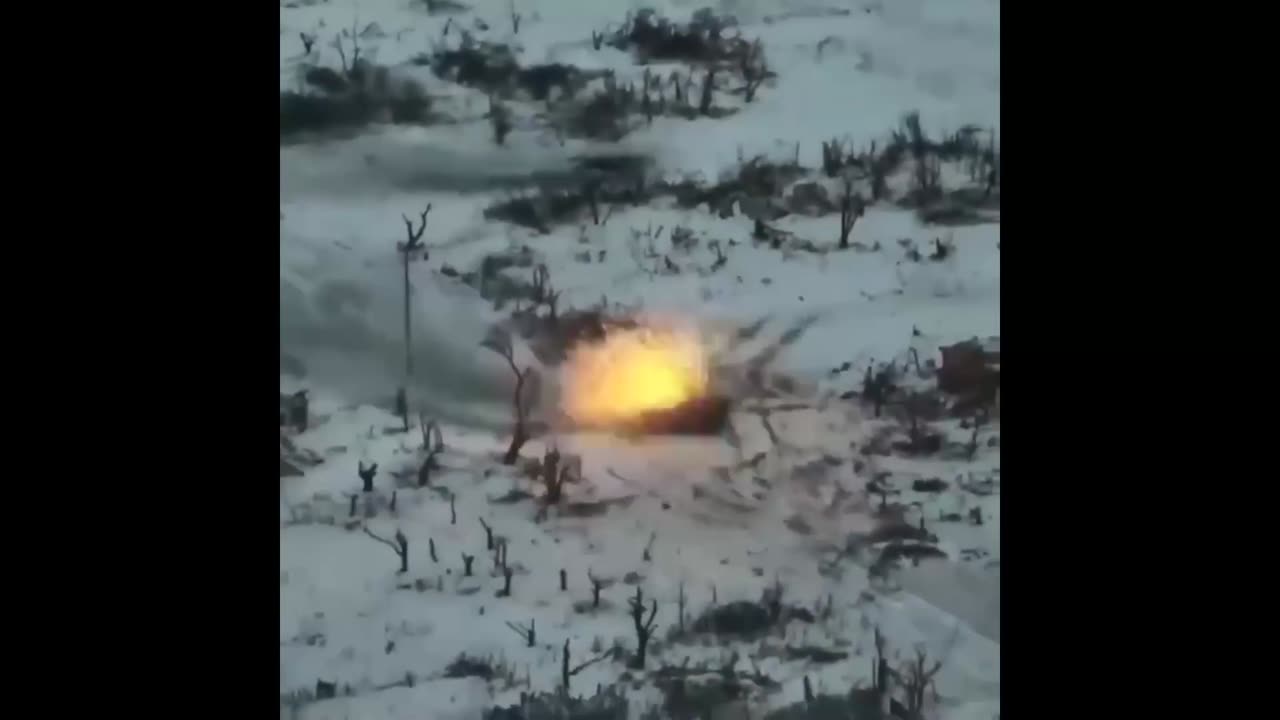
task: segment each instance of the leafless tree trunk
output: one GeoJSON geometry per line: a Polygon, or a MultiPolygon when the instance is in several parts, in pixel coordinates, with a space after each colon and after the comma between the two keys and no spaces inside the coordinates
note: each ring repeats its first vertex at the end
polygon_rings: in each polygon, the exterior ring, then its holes
{"type": "Polygon", "coordinates": [[[509,10],[513,32],[514,35],[518,35],[522,18],[521,14],[516,12],[514,0],[509,0],[509,10]]]}
{"type": "Polygon", "coordinates": [[[704,78],[699,105],[699,112],[703,115],[709,115],[713,100],[714,84],[714,79],[715,71],[710,68],[704,78]]]}
{"type": "Polygon", "coordinates": [[[433,421],[429,421],[420,413],[419,417],[423,438],[423,446],[427,453],[418,471],[418,487],[425,487],[429,485],[431,472],[439,467],[435,459],[438,453],[443,450],[443,440],[438,424],[433,421]]]}
{"type": "Polygon", "coordinates": [[[589,568],[587,574],[589,581],[592,586],[593,602],[592,609],[599,609],[600,595],[603,585],[602,581],[594,576],[589,568]]]}
{"type": "Polygon", "coordinates": [[[916,649],[914,658],[908,662],[905,670],[897,673],[903,684],[907,702],[907,711],[910,718],[921,718],[925,700],[925,693],[942,666],[942,660],[935,660],[931,666],[928,662],[926,650],[916,649]]]}
{"type": "Polygon", "coordinates": [[[398,572],[403,574],[408,572],[408,540],[399,529],[396,532],[394,545],[392,542],[380,537],[367,528],[364,528],[364,532],[370,537],[375,540],[390,547],[397,555],[400,561],[400,568],[398,572]]]}
{"type": "Polygon", "coordinates": [[[369,493],[373,492],[373,482],[378,467],[377,463],[373,463],[367,469],[361,460],[358,465],[358,475],[362,482],[362,493],[369,493]]]}
{"type": "Polygon", "coordinates": [[[656,600],[651,600],[651,608],[647,620],[644,617],[644,605],[641,587],[637,587],[635,597],[629,600],[633,622],[637,637],[637,652],[633,666],[638,669],[644,669],[648,643],[654,627],[654,619],[656,615],[657,607],[656,600]]]}
{"type": "Polygon", "coordinates": [[[562,690],[566,697],[570,694],[570,678],[577,675],[583,670],[593,664],[610,656],[609,651],[603,652],[571,669],[570,664],[569,641],[570,640],[566,639],[563,646],[561,671],[562,675],[562,690]]]}
{"type": "Polygon", "coordinates": [[[857,220],[862,217],[865,211],[865,205],[861,196],[853,192],[852,178],[845,178],[843,185],[843,191],[841,199],[841,226],[839,244],[839,249],[848,249],[848,238],[857,220]]]}
{"type": "Polygon", "coordinates": [[[768,73],[768,68],[763,56],[763,47],[760,41],[756,40],[749,52],[744,54],[741,63],[741,72],[745,82],[744,93],[744,99],[747,104],[753,102],[756,92],[768,73]]]}
{"type": "Polygon", "coordinates": [[[508,621],[506,625],[526,641],[526,647],[535,647],[536,643],[536,619],[531,621],[527,628],[508,621]]]}
{"type": "Polygon", "coordinates": [[[685,633],[685,611],[686,601],[685,584],[682,579],[678,587],[678,631],[681,636],[685,633]]]}
{"type": "Polygon", "coordinates": [[[524,444],[530,439],[527,428],[527,400],[525,396],[525,386],[527,378],[532,368],[519,369],[514,360],[514,351],[509,334],[504,331],[493,331],[481,345],[496,352],[506,360],[516,379],[513,395],[513,411],[515,422],[512,440],[502,460],[503,464],[514,465],[524,444]]]}
{"type": "Polygon", "coordinates": [[[495,98],[490,96],[490,110],[488,114],[492,129],[495,143],[500,146],[505,145],[505,140],[512,129],[510,110],[495,98]]]}

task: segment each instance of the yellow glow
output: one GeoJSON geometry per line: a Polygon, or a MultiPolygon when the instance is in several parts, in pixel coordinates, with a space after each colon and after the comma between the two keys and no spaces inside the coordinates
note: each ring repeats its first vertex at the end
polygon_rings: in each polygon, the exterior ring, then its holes
{"type": "Polygon", "coordinates": [[[646,329],[610,331],[605,342],[580,345],[573,350],[562,367],[563,409],[575,423],[590,426],[608,426],[623,422],[645,412],[667,409],[706,393],[709,375],[705,349],[697,336],[691,332],[646,329]]]}

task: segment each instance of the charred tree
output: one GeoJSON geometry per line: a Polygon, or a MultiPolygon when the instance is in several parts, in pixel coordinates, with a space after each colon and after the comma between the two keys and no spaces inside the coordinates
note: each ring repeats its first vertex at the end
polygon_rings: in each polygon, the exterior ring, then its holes
{"type": "Polygon", "coordinates": [[[509,333],[495,329],[482,344],[502,356],[507,362],[516,379],[512,402],[513,406],[514,424],[512,439],[501,461],[507,465],[513,465],[519,457],[520,450],[530,438],[527,427],[529,400],[526,396],[526,383],[533,368],[527,367],[522,370],[518,367],[514,359],[514,350],[509,333]]]}
{"type": "Polygon", "coordinates": [[[398,572],[402,574],[408,572],[409,552],[409,545],[407,539],[400,530],[396,531],[394,543],[383,538],[377,535],[367,528],[363,529],[367,536],[391,548],[396,554],[401,563],[398,572]]]}
{"type": "Polygon", "coordinates": [[[362,482],[362,493],[372,493],[374,489],[373,486],[373,481],[377,471],[378,466],[376,462],[366,468],[361,460],[358,465],[358,475],[362,482]]]}
{"type": "Polygon", "coordinates": [[[643,669],[645,665],[648,644],[653,630],[657,607],[656,600],[651,600],[651,607],[647,619],[645,619],[643,597],[641,588],[637,586],[635,597],[629,600],[630,612],[637,637],[637,651],[633,664],[634,668],[643,669]]]}

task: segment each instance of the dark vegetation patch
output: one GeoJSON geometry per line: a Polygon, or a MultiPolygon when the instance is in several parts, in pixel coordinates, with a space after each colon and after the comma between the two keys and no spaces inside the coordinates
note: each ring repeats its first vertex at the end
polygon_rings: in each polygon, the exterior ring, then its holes
{"type": "Polygon", "coordinates": [[[610,208],[621,205],[639,206],[660,195],[661,187],[647,185],[646,174],[649,160],[640,157],[619,155],[610,157],[580,159],[576,168],[567,176],[546,180],[531,191],[515,195],[486,208],[484,215],[487,219],[502,221],[548,234],[554,226],[590,221],[595,225],[607,224],[610,208]]]}
{"type": "MultiPolygon", "coordinates": [[[[887,202],[914,209],[925,222],[944,226],[998,221],[999,204],[998,153],[989,134],[970,127],[936,141],[924,133],[917,113],[910,113],[887,141],[856,152],[837,139],[822,143],[822,178],[800,163],[801,148],[798,144],[792,157],[780,160],[761,155],[741,160],[736,170],[713,182],[692,178],[645,183],[647,160],[623,155],[612,168],[607,160],[594,167],[579,170],[489,208],[487,216],[547,233],[558,224],[581,222],[588,217],[596,224],[606,223],[614,207],[640,205],[660,197],[670,198],[684,210],[706,205],[708,211],[724,219],[741,212],[755,222],[752,239],[775,247],[822,252],[837,245],[795,237],[769,224],[791,213],[818,216],[840,213],[838,248],[866,249],[857,239],[856,220],[875,202],[887,202]],[[956,187],[944,187],[943,162],[964,164],[973,184],[956,187]],[[847,243],[851,230],[856,241],[847,243]]],[[[565,104],[570,114],[561,118],[573,135],[618,139],[626,134],[634,107],[650,104],[636,97],[636,88],[609,83],[584,103],[565,104]]],[[[944,260],[950,253],[907,251],[915,262],[944,260]]],[[[645,96],[662,83],[645,80],[645,96]]]]}
{"type": "Polygon", "coordinates": [[[500,43],[476,41],[465,33],[460,47],[440,49],[415,59],[415,64],[427,65],[437,77],[505,99],[520,95],[536,101],[548,101],[556,91],[563,97],[571,97],[581,90],[590,79],[602,73],[584,71],[574,66],[560,63],[551,63],[521,66],[510,46],[500,43]]]}
{"type": "Polygon", "coordinates": [[[815,621],[813,613],[802,607],[784,605],[781,600],[781,588],[776,586],[765,591],[761,602],[735,601],[710,607],[695,619],[691,626],[693,633],[748,639],[761,636],[773,628],[795,620],[811,623],[815,621]]]}
{"type": "Polygon", "coordinates": [[[497,674],[491,662],[485,659],[470,657],[464,653],[460,655],[446,667],[444,675],[447,678],[456,678],[475,677],[487,680],[493,679],[497,674]]]}
{"type": "MultiPolygon", "coordinates": [[[[650,123],[654,117],[721,118],[736,112],[735,108],[716,104],[718,94],[740,95],[746,103],[752,102],[762,84],[777,77],[767,66],[762,45],[725,32],[734,22],[703,10],[687,25],[676,24],[647,10],[629,18],[610,38],[610,44],[652,60],[699,63],[697,71],[673,71],[668,78],[657,77],[646,68],[642,85],[619,83],[613,71],[581,69],[561,62],[522,66],[510,45],[476,40],[469,32],[460,29],[461,42],[455,47],[443,47],[415,58],[412,63],[429,67],[436,76],[483,92],[496,101],[517,98],[546,104],[545,120],[562,136],[618,141],[638,125],[640,116],[650,123]],[[597,80],[603,81],[590,92],[585,91],[597,80]]],[[[597,33],[594,46],[599,50],[606,36],[597,33]]],[[[495,133],[495,139],[500,145],[506,133],[495,133]]]]}
{"type": "Polygon", "coordinates": [[[892,562],[900,559],[909,560],[916,563],[924,559],[947,559],[947,554],[936,546],[928,543],[917,542],[913,543],[899,542],[893,542],[886,546],[881,553],[881,562],[892,562]]]}
{"type": "Polygon", "coordinates": [[[934,493],[940,493],[945,491],[950,486],[947,482],[939,478],[929,478],[925,479],[915,479],[912,484],[912,489],[917,492],[934,493]]]}
{"type": "Polygon", "coordinates": [[[937,540],[923,528],[900,521],[881,523],[867,535],[866,540],[871,543],[879,543],[905,541],[918,542],[929,542],[937,540]]]}
{"type": "Polygon", "coordinates": [[[411,78],[393,76],[389,67],[375,64],[361,58],[358,36],[345,33],[336,39],[342,64],[340,69],[311,65],[303,68],[301,78],[304,89],[300,91],[286,91],[280,93],[280,130],[282,139],[313,133],[321,134],[356,130],[373,122],[385,122],[397,124],[427,124],[433,121],[430,99],[422,86],[411,78]]]}
{"type": "Polygon", "coordinates": [[[815,646],[808,646],[794,647],[788,646],[785,651],[785,656],[790,660],[806,660],[822,664],[834,663],[848,658],[848,652],[832,650],[815,646]]]}
{"type": "Polygon", "coordinates": [[[736,33],[736,20],[727,16],[717,16],[710,10],[705,8],[695,13],[689,23],[681,25],[661,16],[651,9],[645,9],[628,18],[608,39],[608,45],[617,49],[633,53],[641,63],[678,61],[692,63],[734,62],[748,52],[751,44],[736,33]]]}
{"type": "Polygon", "coordinates": [[[624,693],[614,686],[603,690],[588,698],[576,697],[560,692],[545,692],[533,694],[522,694],[522,702],[518,705],[491,708],[483,713],[484,720],[625,720],[628,716],[628,702],[624,693]]]}
{"type": "Polygon", "coordinates": [[[703,663],[691,668],[688,659],[680,666],[663,666],[653,673],[654,684],[663,692],[662,717],[671,720],[699,720],[710,717],[719,717],[718,711],[731,703],[751,695],[752,691],[759,689],[770,691],[778,688],[778,683],[754,667],[752,673],[735,669],[740,658],[735,651],[716,669],[703,663]]]}

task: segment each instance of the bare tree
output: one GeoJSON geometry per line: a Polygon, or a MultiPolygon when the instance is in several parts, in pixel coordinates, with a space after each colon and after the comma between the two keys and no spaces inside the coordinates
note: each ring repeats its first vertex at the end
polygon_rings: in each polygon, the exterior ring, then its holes
{"type": "Polygon", "coordinates": [[[377,463],[372,464],[366,468],[361,460],[358,464],[358,475],[362,482],[362,492],[367,493],[373,492],[373,480],[376,475],[378,467],[377,463]]]}
{"type": "Polygon", "coordinates": [[[935,237],[933,241],[935,246],[933,252],[932,250],[929,256],[930,261],[939,262],[946,260],[952,254],[954,247],[949,243],[945,243],[939,238],[935,237]]]}
{"type": "Polygon", "coordinates": [[[507,560],[507,552],[508,544],[505,538],[500,538],[496,543],[494,549],[494,564],[496,569],[505,571],[508,567],[507,560]]]}
{"type": "Polygon", "coordinates": [[[839,244],[839,249],[848,249],[848,238],[857,220],[862,217],[865,211],[865,204],[860,194],[853,193],[853,183],[851,178],[846,177],[843,182],[843,191],[840,204],[841,216],[841,226],[839,244]]]}
{"type": "Polygon", "coordinates": [[[783,592],[783,587],[780,580],[775,579],[774,587],[765,589],[763,603],[767,610],[770,618],[771,623],[776,624],[781,620],[783,606],[782,602],[783,592]]]}
{"type": "Polygon", "coordinates": [[[822,141],[822,165],[824,174],[829,178],[833,178],[837,177],[845,162],[845,155],[844,146],[838,138],[833,138],[831,141],[822,141]]]}
{"type": "Polygon", "coordinates": [[[511,111],[494,96],[489,96],[490,108],[487,116],[491,124],[495,143],[500,146],[505,145],[505,140],[512,129],[511,111]]]}
{"type": "Polygon", "coordinates": [[[528,628],[509,621],[505,624],[514,632],[518,634],[526,642],[526,646],[531,648],[536,646],[536,626],[535,628],[536,619],[530,621],[528,628]]]}
{"type": "Polygon", "coordinates": [[[708,69],[703,81],[699,105],[699,113],[705,116],[710,114],[713,100],[715,69],[708,69]]]}
{"type": "Polygon", "coordinates": [[[451,492],[449,497],[450,501],[451,521],[451,525],[456,525],[457,521],[456,508],[456,496],[451,492]]]}
{"type": "Polygon", "coordinates": [[[300,38],[304,46],[304,54],[309,55],[311,54],[313,46],[317,39],[316,35],[304,32],[300,32],[300,38]]]}
{"type": "Polygon", "coordinates": [[[710,272],[715,272],[727,264],[727,258],[724,254],[719,240],[713,240],[708,243],[708,248],[716,254],[717,258],[710,267],[710,272]]]}
{"type": "Polygon", "coordinates": [[[478,519],[486,534],[486,550],[493,551],[495,546],[493,533],[491,528],[482,517],[478,519]]]}
{"type": "Polygon", "coordinates": [[[434,540],[429,538],[429,554],[431,559],[433,563],[438,563],[438,559],[434,542],[434,540]]]}
{"type": "Polygon", "coordinates": [[[651,606],[647,621],[644,617],[644,605],[641,587],[636,587],[636,597],[629,599],[630,611],[637,637],[637,652],[632,666],[640,670],[644,668],[648,644],[654,627],[654,619],[656,615],[657,607],[656,600],[651,600],[651,606]]]}
{"type": "Polygon", "coordinates": [[[597,178],[583,182],[582,189],[583,197],[587,200],[588,206],[592,216],[593,225],[600,226],[599,195],[600,182],[597,178]]]}
{"type": "Polygon", "coordinates": [[[427,487],[430,483],[430,472],[439,468],[435,458],[442,451],[444,446],[441,432],[438,424],[433,421],[429,421],[421,413],[419,417],[421,430],[423,437],[423,447],[427,454],[418,471],[418,487],[427,487]]]}
{"type": "Polygon", "coordinates": [[[561,499],[563,483],[567,475],[568,468],[560,466],[561,455],[556,447],[552,447],[545,452],[542,467],[542,477],[546,492],[544,499],[545,505],[557,505],[561,499]]]}
{"type": "Polygon", "coordinates": [[[893,671],[890,667],[885,655],[885,639],[878,626],[873,629],[874,636],[875,655],[873,659],[872,674],[873,687],[880,696],[883,709],[887,709],[893,671]]]}
{"type": "Polygon", "coordinates": [[[593,594],[592,605],[593,609],[598,609],[600,601],[600,594],[603,587],[603,581],[600,579],[595,577],[590,569],[587,569],[587,575],[592,588],[592,596],[593,594]]]}
{"type": "Polygon", "coordinates": [[[545,264],[540,263],[533,271],[531,290],[533,296],[532,299],[536,306],[547,302],[549,296],[553,289],[549,277],[549,271],[545,264]]]}
{"type": "Polygon", "coordinates": [[[863,400],[873,404],[874,417],[879,418],[882,408],[888,401],[890,396],[896,388],[893,379],[894,370],[891,364],[877,372],[873,368],[874,362],[867,366],[860,394],[863,400]]]}
{"type": "Polygon", "coordinates": [[[522,18],[521,14],[516,12],[514,0],[509,0],[509,11],[513,32],[514,35],[518,35],[522,18]]]}
{"type": "Polygon", "coordinates": [[[611,655],[610,651],[604,651],[571,669],[570,664],[569,639],[565,639],[562,652],[562,664],[561,668],[563,693],[567,696],[570,691],[570,678],[576,675],[589,666],[607,658],[611,655]]]}
{"type": "Polygon", "coordinates": [[[905,669],[898,671],[897,676],[901,681],[906,697],[906,707],[908,718],[922,718],[926,690],[933,682],[942,665],[942,660],[936,660],[930,665],[927,658],[927,652],[922,648],[917,648],[913,659],[907,662],[905,669]]]}
{"type": "Polygon", "coordinates": [[[652,562],[652,549],[653,545],[656,540],[656,532],[651,532],[650,537],[643,551],[642,556],[643,561],[648,562],[652,562]]]}
{"type": "Polygon", "coordinates": [[[344,32],[336,36],[334,42],[334,46],[339,54],[343,74],[352,80],[357,73],[360,62],[360,56],[361,50],[359,46],[359,35],[354,31],[350,33],[352,39],[353,55],[349,64],[344,50],[343,37],[344,32]]]}
{"type": "Polygon", "coordinates": [[[464,577],[471,577],[473,573],[472,571],[472,567],[475,556],[462,553],[461,556],[464,563],[464,577]]]}
{"type": "Polygon", "coordinates": [[[504,587],[496,593],[497,597],[510,597],[511,593],[511,584],[513,573],[512,569],[509,567],[503,566],[502,571],[504,578],[504,587]]]}
{"type": "Polygon", "coordinates": [[[560,589],[562,592],[567,591],[567,574],[566,570],[562,568],[559,572],[560,584],[560,589]]]}
{"type": "Polygon", "coordinates": [[[641,109],[646,118],[647,123],[651,125],[654,114],[654,104],[650,95],[650,89],[652,82],[650,70],[646,68],[644,73],[642,85],[642,90],[641,109]]]}
{"type": "Polygon", "coordinates": [[[745,82],[744,91],[744,99],[748,104],[753,101],[758,88],[768,74],[768,68],[764,56],[762,43],[758,38],[751,46],[749,51],[743,54],[740,69],[745,82]]]}
{"type": "Polygon", "coordinates": [[[979,445],[978,441],[979,433],[979,425],[975,422],[972,428],[971,437],[966,446],[966,451],[967,459],[971,462],[975,459],[979,445]]]}
{"type": "Polygon", "coordinates": [[[546,299],[546,303],[548,310],[547,320],[554,327],[558,321],[558,302],[561,295],[561,291],[557,290],[550,293],[546,299]]]}
{"type": "Polygon", "coordinates": [[[432,208],[431,203],[419,214],[419,226],[415,231],[413,222],[406,216],[401,215],[406,227],[407,241],[397,243],[397,250],[401,253],[403,262],[403,328],[405,352],[405,378],[398,395],[403,406],[399,409],[402,414],[405,433],[410,430],[408,389],[412,383],[413,370],[411,336],[411,298],[410,263],[417,251],[421,250],[421,259],[426,260],[429,255],[422,242],[428,215],[432,208]]]}
{"type": "Polygon", "coordinates": [[[685,613],[686,601],[685,584],[682,579],[678,586],[678,631],[681,636],[685,631],[685,613]]]}
{"type": "Polygon", "coordinates": [[[377,541],[390,547],[397,555],[400,561],[400,566],[399,573],[408,573],[408,553],[409,547],[407,539],[399,529],[396,531],[394,544],[390,541],[378,536],[366,527],[364,531],[368,536],[377,541]]]}
{"type": "Polygon", "coordinates": [[[514,359],[514,350],[509,332],[495,328],[482,344],[500,355],[506,360],[516,379],[513,397],[514,428],[511,442],[502,460],[503,464],[514,465],[524,444],[530,439],[527,427],[528,411],[528,400],[525,389],[527,379],[532,371],[530,366],[521,371],[514,359]]]}

